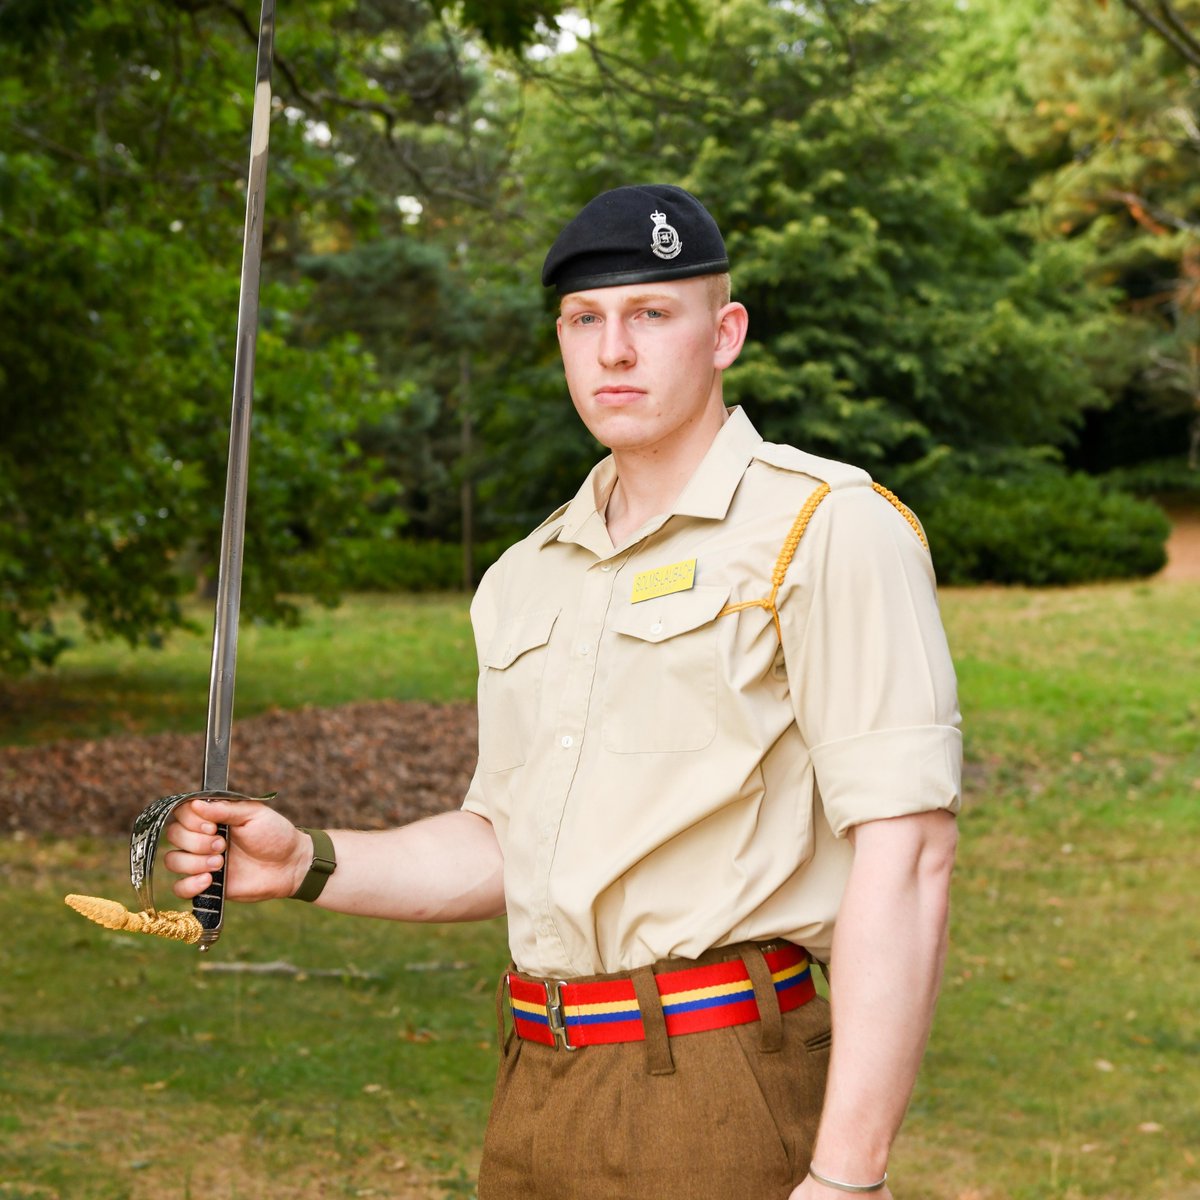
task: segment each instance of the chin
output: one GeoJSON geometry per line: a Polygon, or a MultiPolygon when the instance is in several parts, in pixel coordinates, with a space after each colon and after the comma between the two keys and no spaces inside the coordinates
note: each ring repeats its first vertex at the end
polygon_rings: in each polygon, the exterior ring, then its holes
{"type": "Polygon", "coordinates": [[[624,450],[638,448],[648,442],[647,432],[642,423],[632,419],[622,419],[617,416],[607,419],[599,419],[588,423],[589,432],[601,445],[610,450],[624,450]]]}

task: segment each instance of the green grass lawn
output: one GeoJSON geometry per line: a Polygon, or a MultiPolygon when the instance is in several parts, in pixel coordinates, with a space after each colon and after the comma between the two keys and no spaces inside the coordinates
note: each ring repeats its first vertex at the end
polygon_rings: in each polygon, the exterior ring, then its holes
{"type": "MultiPolygon", "coordinates": [[[[942,603],[960,674],[968,761],[968,795],[954,895],[953,938],[941,1008],[914,1103],[891,1165],[896,1195],[907,1200],[1200,1200],[1200,923],[1196,919],[1200,853],[1200,585],[1156,583],[1045,591],[985,589],[946,592],[942,603]]],[[[91,927],[61,904],[68,890],[128,899],[123,844],[9,839],[0,843],[0,889],[7,921],[0,952],[0,1195],[70,1200],[354,1196],[420,1199],[468,1194],[494,1069],[492,986],[505,954],[500,926],[416,928],[353,920],[286,903],[234,910],[214,962],[285,960],[312,973],[298,977],[207,972],[195,950],[91,927]],[[378,978],[326,978],[316,971],[358,968],[378,978]]],[[[463,600],[359,599],[295,632],[249,629],[244,636],[237,711],[395,695],[450,699],[471,694],[472,653],[463,600]]],[[[9,741],[201,725],[208,664],[204,638],[179,636],[159,655],[83,645],[54,673],[5,687],[9,741]]]]}
{"type": "MultiPolygon", "coordinates": [[[[465,595],[396,598],[364,594],[332,610],[313,604],[302,604],[303,622],[294,630],[248,623],[239,632],[235,714],[240,719],[277,707],[323,706],[385,698],[445,701],[468,699],[474,695],[475,652],[465,595]]],[[[0,680],[0,744],[44,742],[59,737],[93,737],[123,732],[204,731],[210,668],[212,610],[193,603],[188,614],[204,632],[176,631],[159,650],[89,640],[72,614],[64,612],[56,624],[75,642],[53,670],[40,670],[16,682],[0,680]]]]}

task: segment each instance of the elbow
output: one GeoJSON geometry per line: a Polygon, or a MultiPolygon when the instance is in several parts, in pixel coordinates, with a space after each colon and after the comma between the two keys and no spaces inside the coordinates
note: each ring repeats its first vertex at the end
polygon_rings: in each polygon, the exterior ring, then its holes
{"type": "Polygon", "coordinates": [[[931,810],[898,818],[876,821],[858,827],[852,832],[855,851],[855,871],[877,895],[889,895],[896,904],[917,903],[922,909],[943,919],[948,911],[949,894],[957,844],[957,824],[954,815],[944,810],[931,810]]]}
{"type": "Polygon", "coordinates": [[[954,866],[958,840],[957,822],[953,815],[943,810],[927,813],[917,849],[915,863],[916,874],[921,881],[938,886],[948,886],[954,866]]]}

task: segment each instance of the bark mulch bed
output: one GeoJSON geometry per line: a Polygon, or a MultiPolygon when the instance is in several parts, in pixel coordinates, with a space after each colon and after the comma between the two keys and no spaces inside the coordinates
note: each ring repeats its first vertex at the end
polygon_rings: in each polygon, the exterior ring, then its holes
{"type": "MultiPolygon", "coordinates": [[[[475,766],[477,733],[474,704],[439,705],[386,701],[322,709],[271,712],[235,723],[231,756],[231,789],[254,795],[277,790],[276,806],[299,824],[321,827],[384,828],[459,806],[475,766]]],[[[203,733],[112,737],[99,740],[63,741],[40,746],[0,748],[0,831],[63,836],[128,834],[134,816],[156,796],[199,789],[203,754],[203,733]]]]}

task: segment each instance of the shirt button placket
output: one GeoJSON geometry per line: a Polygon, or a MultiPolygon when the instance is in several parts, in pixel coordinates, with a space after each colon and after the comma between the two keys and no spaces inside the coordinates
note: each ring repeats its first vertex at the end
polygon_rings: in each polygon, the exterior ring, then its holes
{"type": "Polygon", "coordinates": [[[543,887],[537,931],[545,953],[554,958],[561,958],[562,952],[552,919],[553,908],[550,879],[557,839],[585,740],[587,714],[592,707],[592,692],[595,680],[598,647],[615,585],[619,563],[605,562],[586,573],[581,584],[573,653],[568,664],[559,709],[558,751],[552,760],[539,811],[540,835],[537,842],[536,859],[537,876],[543,887]]]}

